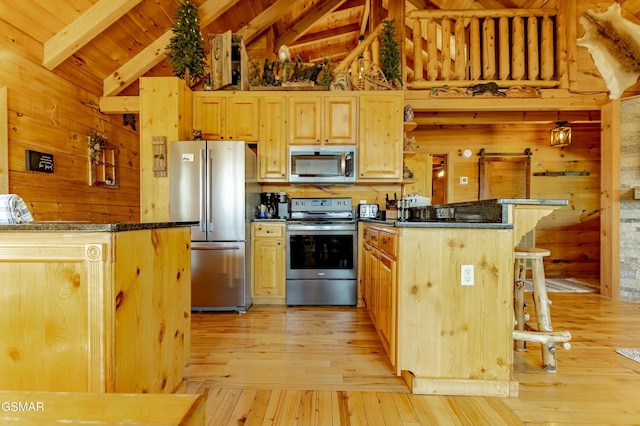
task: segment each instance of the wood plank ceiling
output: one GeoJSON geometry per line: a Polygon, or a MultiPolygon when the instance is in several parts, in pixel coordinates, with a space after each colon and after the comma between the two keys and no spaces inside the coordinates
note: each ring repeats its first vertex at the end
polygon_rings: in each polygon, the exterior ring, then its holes
{"type": "MultiPolygon", "coordinates": [[[[178,4],[177,0],[22,0],[0,2],[0,18],[42,45],[41,52],[29,52],[45,67],[67,78],[71,77],[80,86],[98,95],[136,95],[138,91],[137,79],[141,76],[171,76],[171,67],[164,56],[164,49],[170,40],[174,13],[178,4]]],[[[300,54],[305,61],[317,61],[330,56],[334,62],[345,57],[357,44],[361,36],[366,33],[368,20],[372,10],[386,9],[388,0],[192,0],[199,8],[203,35],[208,42],[208,34],[231,30],[244,36],[245,43],[249,44],[267,31],[272,31],[275,48],[287,43],[293,55],[300,54]]],[[[421,9],[531,8],[555,7],[557,0],[406,0],[406,10],[421,9]]],[[[628,0],[626,6],[630,12],[640,13],[640,2],[628,0]]]]}

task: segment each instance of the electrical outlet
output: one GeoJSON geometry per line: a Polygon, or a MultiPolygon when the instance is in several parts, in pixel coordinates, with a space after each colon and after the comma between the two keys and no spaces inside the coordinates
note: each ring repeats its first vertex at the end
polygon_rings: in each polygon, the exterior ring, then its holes
{"type": "Polygon", "coordinates": [[[474,284],[474,265],[461,265],[461,282],[462,286],[473,286],[474,284]]]}
{"type": "Polygon", "coordinates": [[[461,176],[459,180],[459,182],[461,185],[465,185],[468,184],[468,177],[465,176],[461,176]]]}

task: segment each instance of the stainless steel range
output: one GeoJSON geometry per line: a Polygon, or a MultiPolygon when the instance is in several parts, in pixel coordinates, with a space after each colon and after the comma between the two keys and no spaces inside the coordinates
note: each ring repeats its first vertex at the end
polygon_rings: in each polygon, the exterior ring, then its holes
{"type": "Polygon", "coordinates": [[[292,198],[290,208],[290,218],[287,222],[286,229],[287,244],[286,249],[286,301],[288,305],[332,305],[357,306],[357,225],[350,198],[292,198]]]}

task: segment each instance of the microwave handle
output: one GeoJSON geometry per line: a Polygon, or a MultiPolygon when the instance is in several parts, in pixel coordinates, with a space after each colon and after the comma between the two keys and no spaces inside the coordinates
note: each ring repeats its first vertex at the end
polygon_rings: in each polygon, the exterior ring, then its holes
{"type": "Polygon", "coordinates": [[[341,176],[346,176],[346,154],[343,152],[341,155],[341,176]]]}

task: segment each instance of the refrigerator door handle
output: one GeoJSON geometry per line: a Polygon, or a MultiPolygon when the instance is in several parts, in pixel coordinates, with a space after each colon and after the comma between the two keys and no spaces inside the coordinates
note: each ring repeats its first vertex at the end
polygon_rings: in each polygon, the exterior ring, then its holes
{"type": "Polygon", "coordinates": [[[206,232],[205,215],[205,210],[206,206],[205,201],[206,192],[205,181],[205,150],[201,148],[200,153],[201,160],[199,163],[199,189],[200,211],[199,215],[200,223],[200,232],[206,232]]]}
{"type": "Polygon", "coordinates": [[[192,247],[191,250],[209,250],[213,251],[217,250],[221,251],[228,250],[240,250],[240,246],[235,246],[215,247],[210,247],[198,246],[196,247],[192,247]]]}
{"type": "MultiPolygon", "coordinates": [[[[211,194],[212,190],[207,190],[207,226],[208,232],[214,231],[213,230],[212,214],[213,208],[213,204],[212,206],[213,198],[211,194]]],[[[209,179],[207,183],[211,189],[213,185],[212,179],[214,175],[213,166],[213,160],[214,156],[213,153],[213,149],[208,149],[207,159],[208,159],[207,167],[208,179],[209,179]]],[[[207,239],[210,239],[209,235],[207,235],[207,239]]]]}

